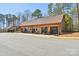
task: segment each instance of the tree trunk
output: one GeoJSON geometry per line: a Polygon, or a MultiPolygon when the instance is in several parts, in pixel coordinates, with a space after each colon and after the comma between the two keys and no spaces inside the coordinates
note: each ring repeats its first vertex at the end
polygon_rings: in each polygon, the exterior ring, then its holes
{"type": "Polygon", "coordinates": [[[13,20],[14,32],[16,32],[16,23],[15,25],[16,20],[13,20]]]}
{"type": "Polygon", "coordinates": [[[3,19],[3,21],[3,33],[5,28],[4,27],[5,27],[5,23],[3,19]]]}
{"type": "Polygon", "coordinates": [[[77,10],[78,22],[78,32],[79,30],[79,3],[77,3],[77,10]]]}

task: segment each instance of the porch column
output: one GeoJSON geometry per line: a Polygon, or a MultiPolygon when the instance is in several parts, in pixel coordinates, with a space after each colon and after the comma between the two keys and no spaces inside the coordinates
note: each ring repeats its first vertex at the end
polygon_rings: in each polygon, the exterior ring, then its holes
{"type": "Polygon", "coordinates": [[[40,26],[37,26],[37,33],[40,34],[41,30],[40,31],[40,26]]]}
{"type": "Polygon", "coordinates": [[[29,30],[31,34],[32,32],[32,27],[29,27],[29,30]]]}
{"type": "Polygon", "coordinates": [[[50,34],[50,26],[48,26],[48,34],[50,34]]]}
{"type": "Polygon", "coordinates": [[[18,32],[22,32],[21,29],[23,28],[19,27],[18,32]]]}
{"type": "Polygon", "coordinates": [[[61,34],[61,26],[58,26],[58,35],[61,34]]]}
{"type": "Polygon", "coordinates": [[[40,33],[39,31],[40,35],[42,32],[42,27],[38,28],[40,29],[40,33]]]}

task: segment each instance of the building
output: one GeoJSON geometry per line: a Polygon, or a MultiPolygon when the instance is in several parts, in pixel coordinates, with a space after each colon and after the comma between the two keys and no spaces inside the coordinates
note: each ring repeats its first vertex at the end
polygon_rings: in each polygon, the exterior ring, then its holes
{"type": "Polygon", "coordinates": [[[9,26],[6,27],[6,31],[9,32],[16,32],[16,30],[17,26],[15,25],[13,25],[12,21],[9,26]]]}
{"type": "Polygon", "coordinates": [[[12,27],[7,27],[7,32],[16,32],[16,26],[10,26],[12,27]]]}
{"type": "Polygon", "coordinates": [[[26,22],[22,22],[19,27],[19,31],[22,32],[34,33],[41,34],[62,34],[62,33],[65,29],[65,27],[64,22],[65,24],[64,19],[64,15],[62,13],[61,15],[51,16],[49,16],[41,18],[36,19],[26,22]]]}

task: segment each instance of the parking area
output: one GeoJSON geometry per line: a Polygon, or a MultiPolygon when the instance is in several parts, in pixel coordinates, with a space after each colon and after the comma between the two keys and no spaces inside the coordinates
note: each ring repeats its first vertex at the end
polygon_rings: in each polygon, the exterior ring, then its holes
{"type": "Polygon", "coordinates": [[[19,56],[17,55],[22,56],[47,56],[45,55],[50,56],[54,56],[54,55],[56,56],[59,55],[57,56],[62,55],[79,55],[79,40],[61,40],[54,38],[49,38],[41,37],[37,37],[30,35],[27,34],[26,36],[24,33],[0,33],[0,55],[5,55],[5,56],[9,55],[10,57],[10,55],[15,56],[19,56]]]}

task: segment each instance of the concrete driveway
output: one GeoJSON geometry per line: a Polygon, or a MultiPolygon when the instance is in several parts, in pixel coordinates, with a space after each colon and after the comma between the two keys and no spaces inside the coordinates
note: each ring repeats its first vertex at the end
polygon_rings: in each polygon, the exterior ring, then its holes
{"type": "Polygon", "coordinates": [[[22,33],[0,33],[0,55],[5,56],[11,56],[9,55],[14,56],[19,56],[17,55],[22,56],[38,56],[36,55],[41,56],[55,56],[53,55],[58,56],[56,55],[60,56],[59,55],[63,56],[64,55],[65,56],[67,55],[70,56],[68,55],[72,56],[70,55],[76,56],[74,55],[79,55],[79,40],[70,40],[66,39],[68,40],[64,39],[66,40],[61,40],[54,38],[49,38],[37,37],[33,36],[25,35],[22,33]]]}

